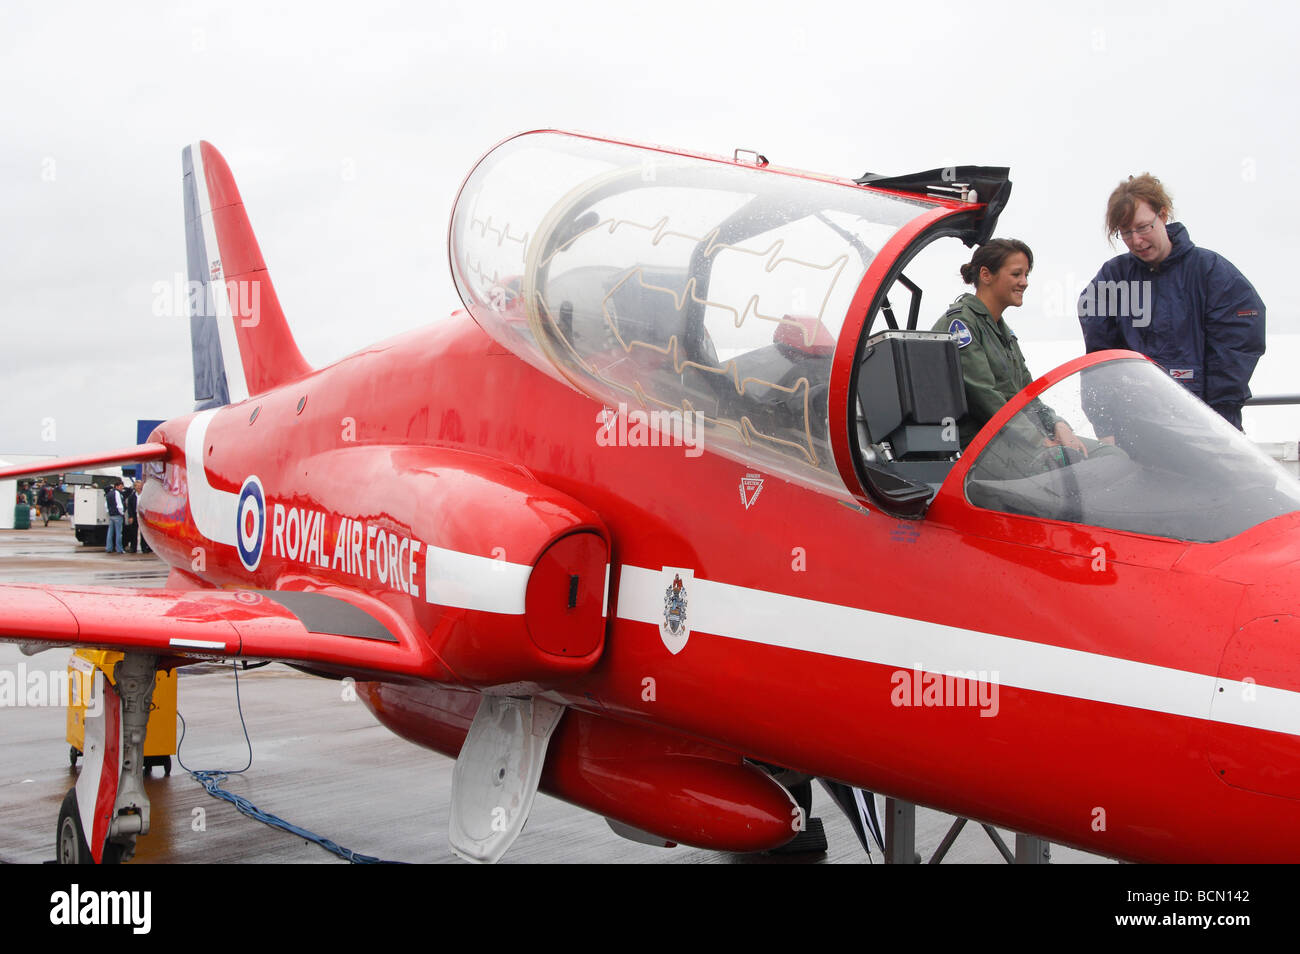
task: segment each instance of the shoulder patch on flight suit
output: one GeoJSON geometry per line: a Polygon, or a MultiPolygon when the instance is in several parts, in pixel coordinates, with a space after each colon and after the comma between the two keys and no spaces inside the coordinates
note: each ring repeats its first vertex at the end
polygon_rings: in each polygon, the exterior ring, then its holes
{"type": "Polygon", "coordinates": [[[960,319],[954,318],[950,323],[948,329],[948,333],[954,336],[957,340],[959,349],[963,348],[970,344],[973,339],[971,333],[964,322],[960,319]]]}

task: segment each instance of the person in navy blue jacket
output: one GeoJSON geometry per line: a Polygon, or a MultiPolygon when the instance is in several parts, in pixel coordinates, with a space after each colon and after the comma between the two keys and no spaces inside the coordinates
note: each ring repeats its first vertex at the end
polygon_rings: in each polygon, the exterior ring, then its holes
{"type": "Polygon", "coordinates": [[[1148,356],[1237,428],[1242,428],[1241,409],[1251,393],[1247,384],[1265,347],[1265,306],[1250,282],[1225,258],[1193,243],[1184,225],[1169,222],[1173,204],[1160,181],[1148,173],[1121,182],[1108,199],[1106,226],[1109,236],[1122,238],[1129,251],[1108,261],[1080,296],[1078,310],[1087,352],[1126,348],[1148,356]]]}

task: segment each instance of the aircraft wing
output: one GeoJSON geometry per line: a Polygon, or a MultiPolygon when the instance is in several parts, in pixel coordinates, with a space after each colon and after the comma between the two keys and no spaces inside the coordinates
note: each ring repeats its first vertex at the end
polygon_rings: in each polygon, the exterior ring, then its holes
{"type": "Polygon", "coordinates": [[[28,653],[58,646],[83,646],[177,658],[170,664],[183,665],[183,660],[234,658],[284,661],[317,671],[363,679],[450,679],[445,666],[392,615],[379,608],[370,611],[352,601],[321,592],[249,590],[162,589],[31,585],[0,585],[0,641],[19,643],[28,653]]]}
{"type": "Polygon", "coordinates": [[[166,459],[170,450],[162,443],[147,443],[141,445],[88,455],[33,462],[0,468],[0,479],[8,479],[81,470],[87,468],[136,463],[166,459]]]}

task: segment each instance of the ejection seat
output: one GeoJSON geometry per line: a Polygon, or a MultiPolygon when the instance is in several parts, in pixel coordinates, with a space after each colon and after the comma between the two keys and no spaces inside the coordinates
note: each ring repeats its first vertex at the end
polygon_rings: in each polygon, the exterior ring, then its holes
{"type": "Polygon", "coordinates": [[[945,333],[920,331],[888,330],[872,336],[863,346],[856,374],[855,389],[859,405],[858,436],[862,469],[877,491],[899,503],[930,498],[946,477],[961,452],[957,422],[968,412],[956,339],[945,333]]]}

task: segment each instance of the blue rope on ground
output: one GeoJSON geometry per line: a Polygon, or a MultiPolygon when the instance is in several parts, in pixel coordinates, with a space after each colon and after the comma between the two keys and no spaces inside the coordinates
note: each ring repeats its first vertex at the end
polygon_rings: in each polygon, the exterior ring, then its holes
{"type": "Polygon", "coordinates": [[[272,814],[262,811],[245,798],[229,791],[222,787],[230,775],[242,774],[250,768],[253,760],[251,743],[242,711],[242,702],[239,691],[238,665],[232,663],[235,669],[237,706],[248,751],[248,762],[243,768],[236,770],[198,770],[188,768],[180,758],[180,749],[184,741],[186,726],[184,718],[180,715],[182,730],[177,749],[177,761],[181,768],[197,781],[214,797],[231,803],[238,811],[255,820],[316,844],[335,855],[353,864],[397,864],[372,856],[361,854],[341,846],[335,842],[294,825],[272,814]]]}

